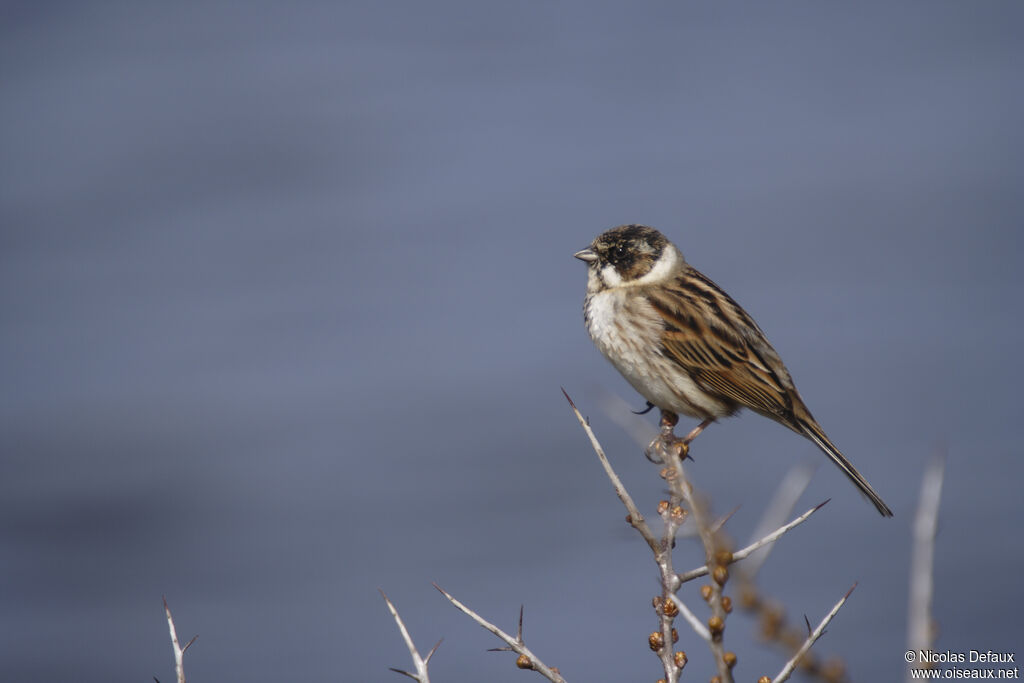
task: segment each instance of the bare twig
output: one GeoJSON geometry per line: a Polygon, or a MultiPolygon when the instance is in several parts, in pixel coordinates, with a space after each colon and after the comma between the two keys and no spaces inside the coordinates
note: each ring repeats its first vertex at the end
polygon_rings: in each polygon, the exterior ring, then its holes
{"type": "MultiPolygon", "coordinates": [[[[740,550],[732,553],[732,561],[735,562],[744,559],[765,545],[771,544],[784,534],[804,522],[814,513],[828,503],[829,499],[810,509],[793,520],[760,539],[740,550]]],[[[679,575],[680,582],[686,582],[708,574],[710,570],[707,564],[679,575]]]]}
{"type": "Polygon", "coordinates": [[[184,647],[180,647],[173,618],[167,602],[166,597],[163,597],[163,604],[168,622],[170,635],[175,659],[175,663],[176,679],[178,683],[186,683],[186,680],[183,667],[183,656],[185,652],[192,644],[198,636],[194,636],[184,647]]]}
{"type": "Polygon", "coordinates": [[[434,587],[446,597],[454,606],[507,644],[509,650],[513,651],[520,655],[517,664],[520,668],[531,669],[539,673],[553,683],[565,683],[565,679],[560,674],[557,669],[546,665],[526,647],[522,637],[522,612],[520,613],[519,630],[516,637],[509,635],[493,624],[489,622],[447,592],[435,583],[434,587]]]}
{"type": "Polygon", "coordinates": [[[913,540],[910,575],[908,618],[908,633],[907,648],[912,651],[927,650],[933,643],[932,613],[934,547],[944,474],[945,458],[940,454],[930,462],[923,476],[919,500],[913,526],[913,540]]]}
{"type": "Polygon", "coordinates": [[[425,658],[421,657],[407,629],[396,608],[383,591],[379,590],[389,609],[411,654],[416,671],[416,674],[395,668],[390,668],[390,670],[413,679],[421,683],[429,683],[428,665],[431,658],[437,650],[442,641],[438,641],[425,658]]]}
{"type": "Polygon", "coordinates": [[[836,604],[813,631],[809,633],[805,641],[780,672],[774,679],[772,683],[782,683],[789,679],[796,667],[812,646],[824,633],[827,626],[844,604],[857,585],[855,582],[847,592],[836,604]]]}
{"type": "Polygon", "coordinates": [[[659,551],[659,542],[647,523],[630,495],[615,472],[587,420],[579,411],[563,387],[562,392],[588,437],[617,495],[627,510],[629,517],[628,521],[641,535],[655,553],[659,551]]]}
{"type": "Polygon", "coordinates": [[[706,641],[711,641],[711,635],[707,628],[685,604],[678,596],[673,594],[671,598],[682,615],[699,637],[706,641]]]}

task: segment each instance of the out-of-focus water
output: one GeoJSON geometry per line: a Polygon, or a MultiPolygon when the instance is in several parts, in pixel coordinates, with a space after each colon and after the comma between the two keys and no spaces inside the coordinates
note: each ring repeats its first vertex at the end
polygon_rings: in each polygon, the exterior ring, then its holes
{"type": "MultiPolygon", "coordinates": [[[[778,348],[818,419],[896,511],[895,520],[882,521],[832,466],[822,466],[799,506],[833,498],[817,518],[785,538],[761,573],[762,590],[782,600],[795,622],[816,621],[855,580],[859,586],[816,649],[845,656],[856,680],[896,680],[903,668],[909,532],[922,467],[936,450],[949,453],[936,559],[937,650],[1012,650],[1020,645],[1022,469],[1018,436],[1021,274],[1024,13],[1016,3],[695,6],[574,3],[208,3],[192,5],[11,3],[0,15],[0,681],[172,681],[172,660],[160,598],[168,596],[182,637],[200,636],[185,658],[190,680],[384,681],[412,665],[376,589],[390,593],[424,652],[445,637],[431,668],[437,681],[521,680],[509,655],[484,652],[499,644],[447,605],[429,584],[434,580],[510,631],[524,603],[528,644],[572,680],[656,679],[659,667],[647,648],[656,573],[559,392],[563,385],[588,414],[624,479],[649,512],[662,493],[656,470],[602,406],[610,392],[643,405],[590,344],[580,320],[585,269],[570,256],[605,228],[627,221],[655,224],[754,315],[778,348]]],[[[812,445],[754,415],[711,427],[695,445],[692,472],[721,513],[740,505],[729,526],[744,541],[789,466],[822,460],[812,445]]],[[[725,634],[743,680],[778,671],[785,657],[754,641],[754,622],[737,614],[725,634]]],[[[679,624],[694,681],[709,675],[707,649],[679,624]]],[[[683,543],[679,564],[701,565],[697,549],[683,543]]]]}

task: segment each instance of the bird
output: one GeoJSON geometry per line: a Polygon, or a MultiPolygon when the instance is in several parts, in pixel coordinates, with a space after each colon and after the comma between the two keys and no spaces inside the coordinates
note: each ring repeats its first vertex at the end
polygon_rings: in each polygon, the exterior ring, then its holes
{"type": "Polygon", "coordinates": [[[746,408],[774,421],[814,442],[870,501],[885,518],[894,514],[879,495],[829,438],[803,402],[784,363],[753,318],[721,288],[687,262],[680,250],[659,231],[646,225],[628,224],[606,230],[573,256],[588,264],[587,289],[583,307],[585,326],[596,347],[647,402],[648,409],[659,407],[662,418],[662,438],[672,437],[687,454],[690,442],[711,423],[746,408]],[[703,421],[683,439],[675,439],[671,432],[680,413],[703,421]]]}

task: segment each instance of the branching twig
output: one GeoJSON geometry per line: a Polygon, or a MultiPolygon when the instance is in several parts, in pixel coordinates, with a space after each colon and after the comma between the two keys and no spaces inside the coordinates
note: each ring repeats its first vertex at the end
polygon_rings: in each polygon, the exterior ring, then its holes
{"type": "MultiPolygon", "coordinates": [[[[680,584],[674,569],[672,553],[679,527],[686,517],[686,512],[678,505],[680,498],[674,495],[672,501],[660,501],[658,508],[663,520],[662,538],[658,540],[642,516],[632,498],[616,474],[588,422],[579,411],[563,387],[562,392],[588,437],[594,450],[598,457],[618,496],[628,511],[628,521],[642,536],[650,548],[659,569],[662,591],[653,601],[659,621],[659,630],[649,636],[649,645],[661,661],[667,683],[676,683],[686,660],[685,652],[674,650],[673,646],[678,636],[673,626],[676,610],[670,607],[680,584]]],[[[663,476],[669,477],[670,467],[663,470],[663,476]]]]}
{"type": "Polygon", "coordinates": [[[908,618],[908,632],[907,649],[915,652],[930,648],[933,641],[932,612],[934,546],[944,473],[944,459],[941,455],[934,458],[927,468],[922,480],[919,502],[913,526],[913,540],[910,575],[908,618]]]}
{"type": "Polygon", "coordinates": [[[803,644],[787,663],[777,676],[773,679],[772,683],[782,683],[788,679],[804,656],[815,642],[823,635],[827,626],[844,604],[857,585],[855,582],[847,592],[836,604],[813,631],[809,633],[803,644]]]}
{"type": "Polygon", "coordinates": [[[514,637],[506,633],[495,625],[489,622],[455,598],[435,583],[434,587],[446,597],[454,606],[507,644],[509,648],[504,648],[515,652],[521,656],[516,660],[519,667],[536,671],[553,683],[565,683],[565,679],[561,675],[557,668],[548,667],[525,646],[522,635],[522,610],[520,616],[518,634],[514,637]]]}
{"type": "Polygon", "coordinates": [[[421,657],[403,621],[394,605],[383,591],[378,589],[382,596],[399,629],[412,657],[416,672],[415,674],[395,668],[390,668],[390,670],[413,679],[421,683],[429,683],[428,665],[431,658],[441,644],[441,640],[438,641],[425,658],[421,657]]]}
{"type": "Polygon", "coordinates": [[[195,635],[184,647],[180,647],[173,618],[167,602],[166,597],[163,597],[163,603],[169,627],[169,631],[172,642],[175,660],[175,667],[177,683],[186,683],[186,680],[183,667],[183,656],[185,652],[196,639],[195,635]]]}
{"type": "MultiPolygon", "coordinates": [[[[718,532],[732,513],[714,521],[696,495],[683,466],[683,459],[688,453],[688,440],[676,439],[673,432],[677,417],[672,413],[662,412],[661,438],[651,442],[648,453],[666,464],[660,474],[669,486],[670,499],[659,502],[658,511],[663,523],[660,537],[653,531],[612,466],[589,423],[563,388],[564,394],[628,515],[627,522],[637,530],[652,551],[661,576],[661,594],[653,599],[660,629],[650,634],[650,645],[662,662],[666,683],[676,683],[686,662],[686,654],[673,648],[678,636],[672,623],[680,615],[699,637],[708,643],[716,662],[717,674],[713,679],[725,683],[733,683],[732,668],[736,662],[736,655],[725,650],[723,638],[726,617],[731,610],[732,601],[722,593],[729,576],[729,565],[763,550],[754,561],[750,576],[755,573],[774,542],[787,532],[801,524],[829,501],[817,505],[785,524],[780,524],[807,484],[807,472],[791,473],[763,524],[771,524],[754,535],[758,539],[739,551],[731,552],[728,540],[718,532]],[[673,570],[673,552],[680,527],[687,517],[691,517],[705,554],[705,565],[680,575],[673,570]],[[701,593],[711,609],[711,616],[705,624],[675,595],[683,583],[710,574],[712,583],[701,587],[701,593]]],[[[558,669],[546,665],[524,644],[521,609],[517,636],[510,635],[485,619],[438,586],[433,584],[454,606],[504,642],[507,647],[495,648],[518,653],[517,667],[535,670],[552,683],[565,683],[558,669]]],[[[774,681],[780,683],[787,680],[852,592],[852,587],[812,632],[808,624],[808,636],[774,681]]],[[[420,682],[426,681],[426,664],[437,647],[422,662],[392,604],[387,601],[417,665],[417,675],[402,672],[420,682]]]]}
{"type": "MultiPolygon", "coordinates": [[[[744,559],[765,545],[773,543],[785,533],[804,522],[814,513],[828,503],[829,499],[810,509],[798,517],[769,534],[740,550],[731,554],[733,562],[744,559]]],[[[679,575],[680,582],[686,582],[708,574],[710,570],[707,564],[679,575]]]]}

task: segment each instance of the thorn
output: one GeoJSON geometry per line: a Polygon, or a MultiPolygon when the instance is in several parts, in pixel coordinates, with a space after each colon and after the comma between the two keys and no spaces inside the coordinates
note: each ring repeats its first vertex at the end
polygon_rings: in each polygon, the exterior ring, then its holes
{"type": "Polygon", "coordinates": [[[424,660],[424,665],[428,664],[431,658],[437,650],[443,641],[442,637],[429,652],[424,660]]]}
{"type": "Polygon", "coordinates": [[[813,630],[806,614],[804,614],[804,617],[807,630],[808,636],[811,636],[813,634],[813,630]]]}
{"type": "Polygon", "coordinates": [[[815,510],[816,511],[824,506],[828,503],[830,502],[831,498],[829,498],[819,504],[814,508],[815,510]]]}
{"type": "Polygon", "coordinates": [[[715,532],[719,531],[732,516],[740,509],[740,505],[737,505],[728,513],[719,520],[713,524],[712,529],[715,532]]]}
{"type": "Polygon", "coordinates": [[[416,676],[406,671],[395,668],[389,667],[389,670],[416,680],[416,676]]]}
{"type": "Polygon", "coordinates": [[[852,593],[857,586],[859,582],[854,582],[854,583],[844,596],[844,600],[848,598],[852,593]]]}
{"type": "Polygon", "coordinates": [[[571,407],[575,410],[577,410],[577,409],[573,401],[564,388],[565,387],[560,387],[561,390],[563,394],[569,403],[571,407]]]}
{"type": "Polygon", "coordinates": [[[521,604],[518,625],[517,639],[520,644],[524,643],[523,638],[523,621],[524,605],[521,604]]]}

